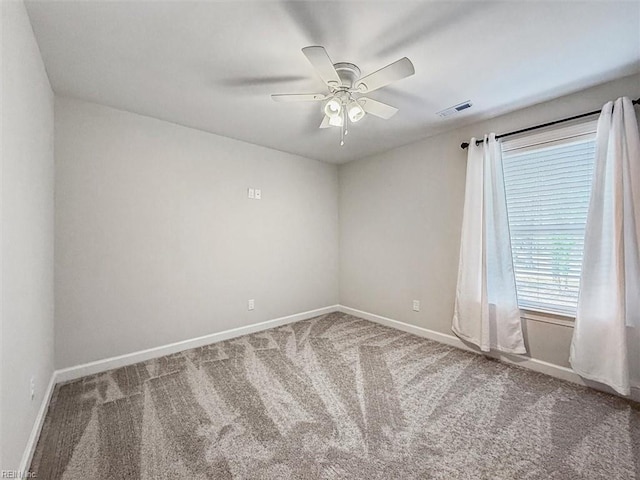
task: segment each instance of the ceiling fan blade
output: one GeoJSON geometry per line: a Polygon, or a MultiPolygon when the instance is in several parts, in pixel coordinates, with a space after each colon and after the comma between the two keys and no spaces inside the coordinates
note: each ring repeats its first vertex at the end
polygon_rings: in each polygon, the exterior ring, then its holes
{"type": "Polygon", "coordinates": [[[302,51],[313,66],[322,80],[329,86],[337,86],[342,83],[338,74],[334,67],[332,62],[323,46],[309,46],[302,49],[302,51]]]}
{"type": "Polygon", "coordinates": [[[271,97],[274,101],[279,102],[287,102],[310,101],[320,101],[326,98],[326,94],[272,94],[271,97]]]}
{"type": "Polygon", "coordinates": [[[363,92],[370,92],[396,81],[413,75],[415,71],[413,64],[407,57],[401,59],[382,68],[358,80],[354,86],[354,88],[363,92]]]}
{"type": "Polygon", "coordinates": [[[240,88],[251,87],[284,83],[290,83],[308,80],[308,76],[288,75],[281,75],[279,76],[254,76],[232,77],[225,78],[212,82],[218,85],[226,87],[236,87],[240,88]]]}
{"type": "Polygon", "coordinates": [[[394,107],[384,103],[365,97],[362,97],[357,100],[362,107],[366,113],[385,119],[389,119],[398,112],[398,109],[394,107]]]}
{"type": "Polygon", "coordinates": [[[329,128],[332,126],[329,123],[329,117],[325,115],[319,127],[320,129],[329,128]]]}

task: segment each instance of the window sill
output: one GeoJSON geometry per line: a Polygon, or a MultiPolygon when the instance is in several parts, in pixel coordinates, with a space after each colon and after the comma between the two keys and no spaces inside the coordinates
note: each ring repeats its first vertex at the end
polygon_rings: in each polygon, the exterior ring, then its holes
{"type": "Polygon", "coordinates": [[[576,319],[572,316],[547,312],[521,309],[521,318],[530,321],[534,321],[553,324],[573,328],[576,319]]]}

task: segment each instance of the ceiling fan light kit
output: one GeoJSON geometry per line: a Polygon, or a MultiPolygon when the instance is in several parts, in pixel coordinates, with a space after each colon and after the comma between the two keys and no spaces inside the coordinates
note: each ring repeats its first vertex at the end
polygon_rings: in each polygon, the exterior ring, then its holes
{"type": "Polygon", "coordinates": [[[344,145],[344,138],[348,133],[348,122],[356,123],[369,114],[385,119],[391,118],[399,110],[394,107],[360,95],[376,90],[398,80],[405,78],[414,74],[415,70],[410,60],[405,57],[362,78],[360,69],[355,64],[343,62],[334,64],[323,47],[319,46],[311,46],[301,49],[328,88],[329,94],[318,93],[314,94],[271,94],[273,100],[279,102],[314,101],[325,101],[322,110],[325,116],[319,128],[328,128],[332,126],[341,127],[341,139],[340,146],[344,145]]]}

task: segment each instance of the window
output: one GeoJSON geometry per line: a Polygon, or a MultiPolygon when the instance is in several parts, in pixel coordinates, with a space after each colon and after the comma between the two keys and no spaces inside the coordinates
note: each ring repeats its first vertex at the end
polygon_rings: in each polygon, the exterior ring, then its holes
{"type": "Polygon", "coordinates": [[[575,316],[578,296],[583,253],[585,226],[590,196],[595,154],[595,139],[596,121],[505,141],[502,145],[506,198],[518,300],[521,309],[575,316]]]}

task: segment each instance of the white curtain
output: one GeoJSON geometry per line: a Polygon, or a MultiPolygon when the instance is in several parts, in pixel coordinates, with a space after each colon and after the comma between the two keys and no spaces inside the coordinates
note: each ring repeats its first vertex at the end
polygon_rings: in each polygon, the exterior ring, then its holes
{"type": "Polygon", "coordinates": [[[579,300],[570,357],[572,367],[580,376],[609,385],[622,395],[630,395],[630,387],[640,386],[640,138],[632,101],[625,97],[608,103],[603,107],[597,127],[595,169],[590,203],[586,226],[584,253],[579,300]]]}
{"type": "Polygon", "coordinates": [[[510,242],[503,174],[501,148],[493,133],[484,137],[482,145],[476,145],[476,139],[472,138],[469,144],[464,208],[456,300],[452,329],[459,337],[476,345],[483,351],[494,349],[510,353],[526,353],[522,334],[520,314],[517,301],[510,242]]]}

